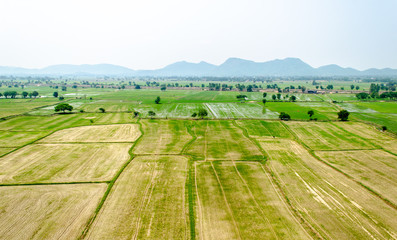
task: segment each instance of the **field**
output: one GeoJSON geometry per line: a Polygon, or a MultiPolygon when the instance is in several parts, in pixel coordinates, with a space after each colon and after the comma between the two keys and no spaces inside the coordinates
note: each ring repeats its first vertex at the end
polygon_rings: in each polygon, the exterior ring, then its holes
{"type": "Polygon", "coordinates": [[[130,159],[128,152],[132,145],[124,143],[120,144],[108,143],[102,144],[35,144],[29,145],[5,156],[0,159],[0,184],[22,183],[55,182],[79,182],[102,181],[107,181],[111,180],[120,167],[130,159]]]}
{"type": "Polygon", "coordinates": [[[0,187],[0,235],[2,239],[77,239],[83,230],[92,213],[95,209],[106,189],[106,184],[84,184],[80,185],[32,186],[0,187]]]}
{"type": "Polygon", "coordinates": [[[40,142],[50,143],[65,142],[134,142],[141,134],[136,124],[120,124],[116,125],[90,126],[78,127],[62,130],[55,133],[41,140],[40,142]]]}
{"type": "Polygon", "coordinates": [[[310,239],[310,236],[300,224],[290,211],[287,206],[283,201],[278,190],[271,181],[271,178],[259,163],[233,163],[229,162],[205,162],[196,164],[195,168],[197,204],[196,208],[197,220],[197,230],[198,238],[205,239],[310,239]]]}
{"type": "MultiPolygon", "coordinates": [[[[75,109],[70,114],[54,114],[53,107],[59,101],[51,96],[54,89],[47,86],[33,88],[29,86],[29,91],[36,89],[43,97],[35,99],[1,99],[0,132],[0,239],[361,239],[397,239],[397,124],[395,102],[358,102],[354,93],[315,94],[283,93],[280,101],[273,101],[271,95],[277,92],[268,92],[266,105],[262,103],[262,92],[244,92],[193,90],[180,90],[96,88],[86,87],[60,92],[75,109]],[[349,121],[337,121],[337,112],[344,108],[350,111],[349,121]],[[206,109],[209,115],[202,118],[190,116],[200,109],[206,109]],[[278,121],[280,111],[291,115],[292,121],[278,121]],[[296,95],[297,102],[284,101],[288,95],[296,95]],[[247,99],[238,101],[236,94],[247,94],[247,99]],[[313,110],[315,120],[309,121],[308,110],[313,110]],[[161,97],[160,105],[153,102],[157,96],[161,97]],[[149,116],[148,111],[154,111],[157,115],[149,116]],[[381,130],[381,125],[388,126],[386,131],[381,130]],[[105,114],[98,110],[105,107],[105,114]]],[[[280,86],[300,85],[310,87],[311,81],[285,81],[280,86]]],[[[345,81],[335,82],[338,87],[350,87],[345,81]]],[[[366,83],[357,83],[364,89],[370,86],[366,83]]],[[[138,79],[133,83],[147,84],[138,79]]],[[[329,81],[318,80],[325,84],[329,81]]],[[[196,84],[208,84],[204,81],[196,84]]]]}
{"type": "Polygon", "coordinates": [[[178,156],[145,156],[143,157],[137,157],[124,171],[110,193],[102,211],[98,215],[92,226],[90,231],[87,236],[88,239],[185,239],[190,235],[189,222],[188,206],[185,201],[185,189],[188,161],[186,158],[178,156]]]}

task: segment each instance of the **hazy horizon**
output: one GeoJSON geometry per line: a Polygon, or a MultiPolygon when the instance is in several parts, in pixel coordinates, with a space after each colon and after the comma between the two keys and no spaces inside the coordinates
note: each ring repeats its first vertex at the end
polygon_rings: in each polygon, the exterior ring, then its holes
{"type": "Polygon", "coordinates": [[[261,62],[291,57],[298,58],[314,67],[332,64],[364,70],[370,68],[397,68],[397,17],[394,13],[397,8],[397,1],[390,0],[378,1],[365,0],[361,1],[356,0],[344,1],[340,0],[266,1],[255,0],[239,1],[218,0],[188,1],[177,0],[167,1],[152,0],[146,1],[134,1],[118,0],[114,1],[40,0],[33,1],[23,0],[16,1],[4,0],[0,2],[0,66],[11,66],[29,68],[39,68],[60,64],[97,64],[104,63],[124,66],[135,70],[146,69],[157,69],[178,61],[185,61],[197,63],[203,61],[217,65],[232,57],[261,62]]]}

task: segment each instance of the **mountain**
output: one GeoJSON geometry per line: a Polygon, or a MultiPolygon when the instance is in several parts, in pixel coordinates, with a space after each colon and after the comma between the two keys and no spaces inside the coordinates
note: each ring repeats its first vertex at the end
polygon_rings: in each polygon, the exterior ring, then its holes
{"type": "Polygon", "coordinates": [[[182,77],[194,76],[199,77],[211,76],[220,77],[244,76],[248,77],[261,76],[283,76],[281,77],[293,76],[371,76],[375,77],[380,76],[384,77],[391,76],[397,76],[397,69],[386,68],[382,69],[377,69],[373,68],[364,71],[360,71],[352,68],[344,68],[334,64],[324,66],[317,68],[312,67],[298,58],[290,58],[280,59],[264,62],[258,62],[237,58],[228,58],[225,62],[218,66],[205,62],[193,63],[182,61],[168,65],[163,68],[154,70],[133,70],[122,66],[107,64],[97,64],[91,65],[87,64],[79,65],[72,65],[68,64],[54,65],[40,69],[30,69],[14,67],[4,67],[0,66],[0,75],[44,75],[57,76],[62,75],[85,76],[144,76],[165,77],[169,76],[182,77]]]}

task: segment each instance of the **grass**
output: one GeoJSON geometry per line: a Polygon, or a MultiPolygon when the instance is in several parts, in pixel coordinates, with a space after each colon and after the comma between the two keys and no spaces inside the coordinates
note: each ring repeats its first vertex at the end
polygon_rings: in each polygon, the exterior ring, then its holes
{"type": "Polygon", "coordinates": [[[42,137],[47,135],[50,132],[22,131],[8,131],[0,130],[0,146],[3,147],[9,147],[14,148],[22,146],[42,137]]]}
{"type": "Polygon", "coordinates": [[[186,152],[191,155],[197,160],[264,160],[261,152],[254,143],[244,136],[241,130],[230,121],[220,120],[215,121],[197,121],[192,130],[197,137],[197,139],[191,144],[186,152]]]}
{"type": "Polygon", "coordinates": [[[132,142],[136,141],[141,134],[138,128],[138,124],[120,124],[116,125],[87,126],[71,128],[63,130],[58,131],[47,137],[39,141],[43,143],[48,143],[87,142],[132,142]]]}
{"type": "Polygon", "coordinates": [[[135,154],[180,154],[185,144],[187,144],[191,139],[191,137],[187,131],[185,124],[189,124],[189,121],[173,120],[149,120],[151,119],[139,121],[141,122],[144,134],[141,140],[134,149],[133,152],[135,154]]]}
{"type": "Polygon", "coordinates": [[[197,193],[197,204],[196,208],[197,222],[197,230],[198,238],[203,239],[288,239],[310,239],[309,235],[303,229],[283,202],[272,184],[270,179],[263,170],[260,163],[202,162],[196,163],[197,193]]]}
{"type": "Polygon", "coordinates": [[[0,163],[0,184],[28,183],[75,182],[102,181],[109,181],[117,171],[129,158],[128,151],[132,144],[106,144],[32,144],[20,149],[1,158],[0,163]]]}
{"type": "Polygon", "coordinates": [[[339,169],[357,181],[367,186],[392,203],[397,206],[397,184],[395,180],[397,177],[397,157],[381,150],[369,150],[367,151],[348,151],[328,152],[330,151],[322,152],[315,152],[315,154],[328,163],[338,169],[339,169]]]}
{"type": "Polygon", "coordinates": [[[254,138],[263,137],[269,137],[288,138],[292,138],[292,136],[289,131],[285,128],[281,122],[277,121],[273,121],[253,120],[240,120],[236,122],[242,127],[247,130],[250,137],[256,137],[254,138]]]}
{"type": "Polygon", "coordinates": [[[106,184],[81,184],[77,185],[26,186],[14,186],[0,187],[0,236],[4,239],[75,239],[79,236],[91,214],[101,198],[106,188],[106,184]]]}
{"type": "Polygon", "coordinates": [[[317,233],[321,238],[338,239],[355,239],[382,238],[392,238],[391,234],[396,231],[395,209],[390,206],[352,180],[312,157],[301,145],[291,140],[282,139],[278,140],[261,140],[260,143],[269,155],[269,168],[279,182],[282,189],[295,209],[302,217],[317,233]]]}
{"type": "Polygon", "coordinates": [[[331,123],[323,122],[309,122],[305,123],[301,122],[287,122],[287,126],[295,133],[302,142],[310,148],[314,150],[339,150],[362,149],[372,149],[376,147],[369,142],[362,139],[358,137],[339,128],[331,123]]]}
{"type": "Polygon", "coordinates": [[[87,239],[96,239],[100,238],[111,239],[138,238],[153,239],[187,239],[190,235],[188,209],[184,203],[185,199],[185,184],[187,172],[188,161],[186,158],[178,156],[144,156],[135,158],[123,172],[113,187],[109,196],[87,235],[87,239]]]}

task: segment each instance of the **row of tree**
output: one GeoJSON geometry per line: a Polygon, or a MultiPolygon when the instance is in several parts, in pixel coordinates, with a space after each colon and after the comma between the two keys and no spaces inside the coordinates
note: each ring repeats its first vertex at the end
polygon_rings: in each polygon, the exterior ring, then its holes
{"type": "Polygon", "coordinates": [[[13,99],[15,98],[19,95],[23,98],[27,98],[27,97],[31,98],[33,97],[35,98],[40,95],[39,94],[37,91],[29,92],[24,91],[21,93],[20,94],[15,91],[5,91],[4,93],[0,93],[0,97],[5,96],[3,97],[7,98],[9,97],[13,99]]]}

